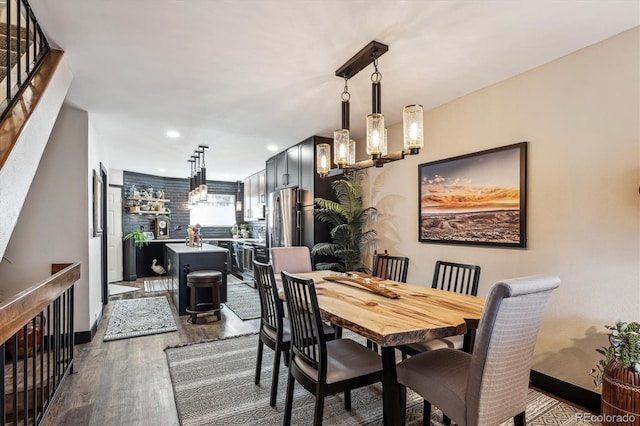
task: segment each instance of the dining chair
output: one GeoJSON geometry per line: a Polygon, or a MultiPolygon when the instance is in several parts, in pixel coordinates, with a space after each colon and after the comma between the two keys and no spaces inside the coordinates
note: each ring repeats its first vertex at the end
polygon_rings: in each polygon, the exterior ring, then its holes
{"type": "Polygon", "coordinates": [[[394,256],[388,255],[385,249],[385,254],[374,254],[373,271],[373,275],[380,278],[401,282],[406,282],[409,259],[408,257],[394,256]]]}
{"type": "MultiPolygon", "coordinates": [[[[272,265],[254,261],[254,276],[260,298],[261,318],[255,376],[255,384],[259,386],[260,382],[263,349],[265,345],[274,351],[270,403],[272,407],[276,405],[279,371],[281,355],[284,352],[285,360],[285,365],[288,365],[289,353],[291,345],[291,336],[289,320],[284,317],[284,308],[276,287],[272,265]]],[[[333,328],[323,323],[323,331],[327,340],[333,339],[335,332],[333,328]]]]}
{"type": "Polygon", "coordinates": [[[281,281],[281,272],[285,270],[291,273],[312,272],[312,266],[310,250],[307,246],[293,246],[291,247],[273,247],[270,249],[271,253],[271,262],[279,291],[283,292],[281,281]]]}
{"type": "MultiPolygon", "coordinates": [[[[465,264],[442,261],[436,261],[432,282],[432,288],[448,291],[452,291],[464,294],[476,296],[477,294],[481,267],[477,265],[465,264]]],[[[408,355],[412,356],[425,351],[444,348],[463,349],[465,346],[464,339],[468,339],[467,345],[470,351],[473,346],[473,341],[474,331],[469,331],[466,336],[460,335],[452,336],[444,338],[434,339],[429,341],[400,346],[398,348],[401,352],[404,360],[408,355]]]]}
{"type": "MultiPolygon", "coordinates": [[[[372,275],[381,278],[406,283],[409,260],[409,257],[393,256],[389,255],[386,249],[384,253],[379,253],[375,252],[374,255],[372,275]]],[[[378,353],[378,348],[377,344],[367,339],[367,347],[378,353]]]]}
{"type": "Polygon", "coordinates": [[[460,425],[497,425],[513,417],[515,425],[524,425],[531,362],[538,333],[547,301],[552,291],[560,285],[559,277],[540,275],[506,280],[493,285],[488,295],[479,325],[476,344],[472,354],[448,348],[425,352],[401,361],[397,366],[397,379],[402,388],[403,401],[406,401],[406,387],[411,388],[424,398],[424,424],[429,424],[432,404],[436,405],[447,416],[460,425]]]}
{"type": "Polygon", "coordinates": [[[324,397],[344,392],[344,406],[348,412],[351,408],[351,390],[382,381],[382,361],[380,356],[353,340],[345,338],[328,341],[325,335],[316,333],[322,326],[314,280],[301,278],[284,271],[281,274],[286,298],[291,327],[292,342],[285,407],[284,425],[291,425],[294,386],[296,381],[316,397],[313,425],[322,425],[324,397]]]}

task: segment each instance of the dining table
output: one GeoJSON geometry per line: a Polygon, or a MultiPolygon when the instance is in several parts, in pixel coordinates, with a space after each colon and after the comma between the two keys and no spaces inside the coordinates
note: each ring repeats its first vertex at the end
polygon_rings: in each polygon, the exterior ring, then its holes
{"type": "Polygon", "coordinates": [[[323,318],[338,326],[356,333],[379,345],[381,349],[384,425],[400,425],[404,419],[405,407],[405,395],[400,392],[401,388],[397,381],[396,370],[396,347],[454,335],[464,334],[477,328],[483,310],[484,298],[430,288],[425,286],[382,279],[359,273],[341,274],[330,271],[313,271],[294,274],[314,281],[319,307],[323,318]]]}

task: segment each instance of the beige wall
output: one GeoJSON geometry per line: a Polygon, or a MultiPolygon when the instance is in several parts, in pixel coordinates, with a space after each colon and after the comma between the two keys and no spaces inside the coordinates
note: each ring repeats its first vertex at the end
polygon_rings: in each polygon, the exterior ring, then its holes
{"type": "Polygon", "coordinates": [[[81,276],[75,287],[75,331],[90,331],[93,319],[87,302],[90,298],[90,277],[95,261],[89,258],[89,246],[92,242],[89,216],[91,201],[91,180],[87,177],[88,135],[88,113],[64,105],[58,115],[21,213],[5,254],[12,261],[0,264],[0,286],[12,295],[50,276],[51,264],[81,262],[81,276]]]}
{"type": "MultiPolygon", "coordinates": [[[[420,154],[378,169],[368,169],[367,198],[380,212],[375,225],[380,239],[376,248],[411,257],[408,281],[427,285],[432,275],[435,261],[441,259],[482,265],[479,294],[486,295],[491,285],[500,279],[539,273],[559,275],[563,284],[552,296],[536,348],[533,369],[588,389],[594,389],[588,373],[599,357],[595,350],[606,343],[603,325],[621,319],[629,321],[640,320],[640,170],[640,146],[639,28],[629,31],[517,76],[461,98],[425,113],[425,147],[420,154]],[[509,249],[418,243],[417,164],[514,143],[529,140],[528,223],[528,249],[509,249]]],[[[389,128],[389,140],[401,143],[401,126],[389,128]]]]}

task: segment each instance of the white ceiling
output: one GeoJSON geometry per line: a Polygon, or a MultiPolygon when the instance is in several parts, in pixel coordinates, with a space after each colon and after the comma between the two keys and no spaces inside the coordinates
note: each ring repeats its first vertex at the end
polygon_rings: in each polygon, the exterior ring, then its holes
{"type": "MultiPolygon", "coordinates": [[[[187,159],[199,144],[207,144],[207,178],[236,181],[264,168],[264,160],[273,155],[265,147],[274,143],[282,150],[312,135],[332,136],[332,131],[340,126],[340,95],[344,84],[333,72],[372,39],[389,45],[389,51],[378,61],[382,76],[382,108],[388,125],[400,122],[402,105],[420,103],[429,109],[592,44],[640,24],[639,0],[411,0],[407,1],[365,0],[30,0],[52,44],[64,50],[74,76],[66,102],[90,113],[94,135],[106,148],[111,168],[185,178],[189,173],[187,159]],[[164,135],[167,129],[179,130],[181,138],[173,141],[164,135]]],[[[352,134],[362,138],[365,117],[371,108],[370,66],[350,80],[352,134]]]]}

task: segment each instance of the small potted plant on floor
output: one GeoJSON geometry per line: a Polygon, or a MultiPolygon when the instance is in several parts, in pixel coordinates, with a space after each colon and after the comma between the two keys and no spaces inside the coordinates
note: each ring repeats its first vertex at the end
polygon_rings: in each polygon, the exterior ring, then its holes
{"type": "MultiPolygon", "coordinates": [[[[140,230],[135,230],[124,235],[123,240],[124,240],[123,255],[124,253],[123,278],[126,281],[135,281],[137,278],[137,250],[149,244],[149,242],[145,234],[140,230]]],[[[140,256],[140,257],[142,261],[142,256],[140,256]]],[[[142,270],[141,266],[139,270],[142,270]]]]}
{"type": "Polygon", "coordinates": [[[596,386],[602,385],[602,393],[601,414],[615,416],[633,415],[640,420],[640,323],[636,322],[627,323],[619,321],[613,326],[604,326],[610,331],[609,338],[610,345],[596,350],[604,356],[590,373],[594,378],[596,386]]]}

